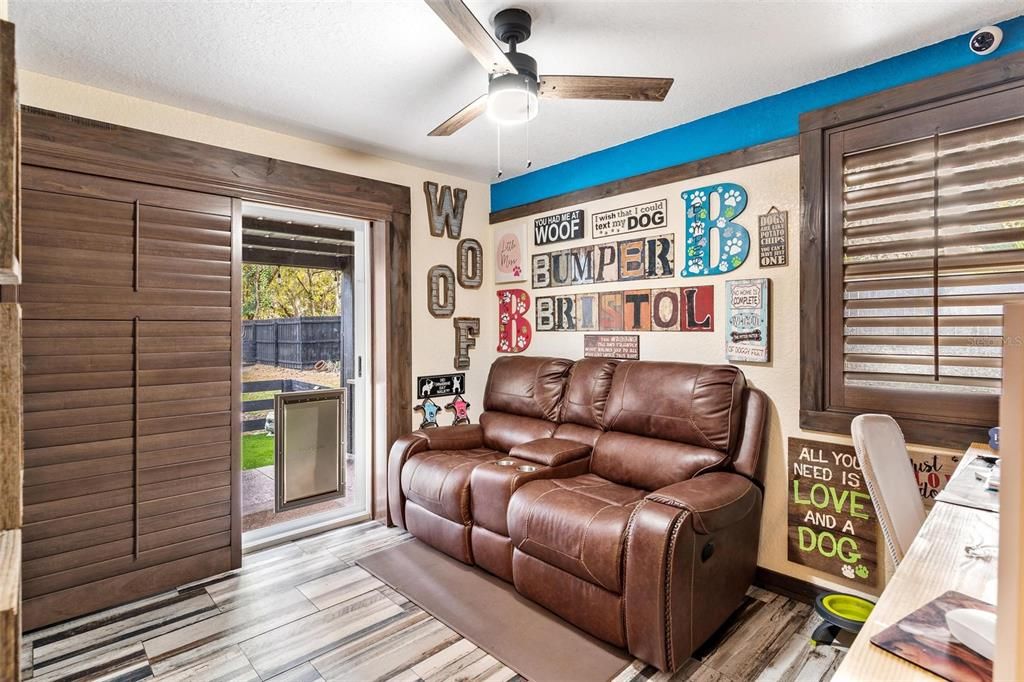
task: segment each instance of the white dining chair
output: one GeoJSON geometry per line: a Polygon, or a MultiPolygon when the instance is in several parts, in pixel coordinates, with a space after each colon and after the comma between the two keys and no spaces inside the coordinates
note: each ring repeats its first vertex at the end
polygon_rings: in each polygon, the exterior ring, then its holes
{"type": "Polygon", "coordinates": [[[892,416],[881,414],[864,414],[853,418],[851,430],[857,456],[890,554],[896,566],[902,560],[925,520],[926,513],[902,431],[892,416]]]}

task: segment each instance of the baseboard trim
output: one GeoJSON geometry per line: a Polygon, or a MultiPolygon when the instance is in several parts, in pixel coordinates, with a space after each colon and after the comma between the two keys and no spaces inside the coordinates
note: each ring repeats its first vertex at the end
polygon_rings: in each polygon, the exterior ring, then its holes
{"type": "Polygon", "coordinates": [[[827,591],[810,583],[791,576],[758,566],[755,573],[754,584],[758,587],[777,593],[789,598],[809,604],[813,604],[818,594],[827,591]]]}

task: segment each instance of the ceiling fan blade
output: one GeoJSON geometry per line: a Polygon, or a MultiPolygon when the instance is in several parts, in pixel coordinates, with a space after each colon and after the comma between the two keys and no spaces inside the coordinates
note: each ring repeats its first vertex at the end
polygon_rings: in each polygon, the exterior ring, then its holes
{"type": "Polygon", "coordinates": [[[494,74],[517,73],[517,70],[488,31],[461,0],[425,0],[426,4],[430,7],[488,72],[494,74]]]}
{"type": "Polygon", "coordinates": [[[486,110],[487,96],[486,94],[479,97],[438,126],[427,135],[429,136],[449,136],[477,118],[486,110]]]}
{"type": "Polygon", "coordinates": [[[673,83],[673,78],[598,76],[564,75],[542,76],[539,86],[539,95],[545,98],[568,99],[650,101],[663,101],[673,83]]]}

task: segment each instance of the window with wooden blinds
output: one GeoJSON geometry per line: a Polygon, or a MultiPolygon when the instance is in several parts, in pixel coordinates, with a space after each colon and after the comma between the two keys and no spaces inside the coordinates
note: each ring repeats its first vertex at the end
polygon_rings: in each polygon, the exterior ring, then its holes
{"type": "MultiPolygon", "coordinates": [[[[849,391],[854,388],[927,393],[939,396],[999,396],[1002,341],[1001,315],[1003,302],[1024,299],[1024,117],[946,133],[875,149],[842,155],[843,382],[852,399],[869,398],[874,391],[849,391]]],[[[993,400],[980,401],[979,417],[995,416],[993,400]]],[[[964,406],[948,405],[957,415],[964,406]]]]}
{"type": "Polygon", "coordinates": [[[997,424],[1002,375],[1001,361],[1005,344],[1023,342],[1003,336],[1002,309],[1005,303],[1024,300],[1024,88],[1018,87],[952,100],[821,131],[822,246],[819,250],[822,296],[820,359],[822,421],[841,431],[854,414],[872,412],[890,413],[921,437],[916,441],[950,444],[947,438],[928,439],[928,428],[960,427],[956,433],[976,438],[984,429],[997,424]]]}

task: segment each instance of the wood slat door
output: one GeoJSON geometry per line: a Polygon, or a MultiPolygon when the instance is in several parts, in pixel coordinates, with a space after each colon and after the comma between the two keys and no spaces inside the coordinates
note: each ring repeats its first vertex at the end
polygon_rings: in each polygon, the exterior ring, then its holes
{"type": "Polygon", "coordinates": [[[230,568],[239,530],[232,527],[234,448],[233,418],[240,400],[232,380],[238,359],[234,357],[233,260],[240,258],[232,239],[232,201],[228,198],[26,166],[24,189],[24,282],[19,293],[24,315],[25,523],[23,554],[24,628],[31,629],[137,598],[230,568]]]}

